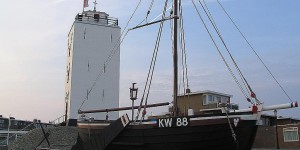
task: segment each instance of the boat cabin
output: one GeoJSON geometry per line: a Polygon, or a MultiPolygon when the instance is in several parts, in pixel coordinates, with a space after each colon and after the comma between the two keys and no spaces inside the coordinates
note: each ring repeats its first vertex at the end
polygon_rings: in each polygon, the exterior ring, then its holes
{"type": "Polygon", "coordinates": [[[185,115],[192,114],[190,113],[197,114],[205,114],[205,112],[216,113],[221,113],[221,107],[228,106],[232,109],[238,109],[238,105],[229,103],[231,102],[232,95],[216,92],[207,90],[205,91],[201,91],[183,94],[179,95],[177,101],[180,114],[185,115]]]}

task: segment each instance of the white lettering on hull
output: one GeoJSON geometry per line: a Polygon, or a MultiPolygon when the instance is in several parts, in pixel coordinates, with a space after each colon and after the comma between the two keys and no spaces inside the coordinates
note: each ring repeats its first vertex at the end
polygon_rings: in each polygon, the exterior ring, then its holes
{"type": "Polygon", "coordinates": [[[189,118],[185,117],[181,117],[177,118],[164,118],[158,119],[158,127],[161,128],[176,127],[182,127],[189,126],[190,122],[189,124],[189,118]]]}

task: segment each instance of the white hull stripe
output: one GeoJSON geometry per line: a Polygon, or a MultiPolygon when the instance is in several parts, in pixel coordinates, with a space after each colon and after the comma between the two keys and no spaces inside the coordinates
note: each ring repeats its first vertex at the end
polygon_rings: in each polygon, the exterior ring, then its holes
{"type": "MultiPolygon", "coordinates": [[[[254,115],[249,114],[251,115],[232,115],[228,116],[230,118],[237,119],[235,118],[240,118],[240,120],[257,120],[258,117],[257,114],[252,114],[254,115]]],[[[227,117],[227,116],[214,116],[210,117],[204,117],[190,118],[191,121],[200,120],[204,120],[221,119],[226,119],[227,117]]],[[[150,120],[152,121],[138,122],[134,122],[130,123],[130,125],[134,125],[147,124],[157,124],[157,120],[150,120]]],[[[83,123],[78,123],[78,125],[82,125],[99,126],[107,126],[110,124],[108,123],[87,123],[89,124],[83,123]]],[[[127,115],[128,114],[124,115],[121,118],[122,125],[125,127],[129,122],[129,119],[127,115]]]]}
{"type": "MultiPolygon", "coordinates": [[[[231,118],[241,118],[241,120],[257,120],[257,115],[231,115],[229,116],[228,117],[231,118]]],[[[212,117],[204,117],[190,118],[190,120],[205,120],[218,119],[222,119],[227,118],[227,117],[228,116],[214,116],[212,117]]]]}

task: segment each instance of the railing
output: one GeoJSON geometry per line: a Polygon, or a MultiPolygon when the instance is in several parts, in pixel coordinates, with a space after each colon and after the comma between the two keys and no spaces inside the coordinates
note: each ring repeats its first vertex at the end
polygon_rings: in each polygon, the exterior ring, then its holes
{"type": "Polygon", "coordinates": [[[52,121],[49,122],[54,125],[55,125],[59,124],[63,122],[65,122],[65,115],[63,115],[61,116],[56,119],[52,121]]]}
{"type": "Polygon", "coordinates": [[[78,14],[75,19],[77,21],[88,22],[92,22],[96,23],[103,24],[111,26],[118,26],[118,20],[117,18],[109,17],[100,17],[99,14],[95,14],[91,16],[87,16],[82,14],[78,14]]]}
{"type": "Polygon", "coordinates": [[[27,133],[28,132],[30,131],[26,130],[28,128],[35,124],[33,121],[32,123],[27,125],[27,126],[20,130],[1,130],[0,135],[1,135],[0,138],[1,139],[0,144],[2,146],[8,146],[10,142],[16,140],[17,138],[22,136],[22,135],[27,133]],[[16,138],[13,138],[14,137],[16,138]]]}

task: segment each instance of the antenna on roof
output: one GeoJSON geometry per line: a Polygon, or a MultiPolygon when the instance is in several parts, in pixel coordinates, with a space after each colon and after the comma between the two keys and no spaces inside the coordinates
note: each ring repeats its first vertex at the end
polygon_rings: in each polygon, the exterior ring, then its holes
{"type": "Polygon", "coordinates": [[[96,0],[92,3],[94,3],[94,11],[96,11],[97,0],[96,2],[96,0]]]}

